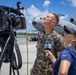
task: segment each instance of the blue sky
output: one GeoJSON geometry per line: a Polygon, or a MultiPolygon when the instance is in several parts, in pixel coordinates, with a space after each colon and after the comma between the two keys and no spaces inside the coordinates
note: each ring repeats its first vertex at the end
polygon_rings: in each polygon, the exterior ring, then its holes
{"type": "Polygon", "coordinates": [[[21,6],[22,8],[22,5],[25,9],[25,13],[27,21],[28,32],[29,31],[30,33],[30,30],[34,30],[34,26],[33,28],[32,23],[33,18],[37,16],[38,15],[40,15],[45,14],[45,15],[51,12],[53,12],[57,14],[64,14],[65,15],[64,19],[65,17],[65,20],[69,21],[70,18],[75,16],[74,15],[74,14],[76,10],[76,0],[0,0],[0,5],[3,5],[16,8],[16,3],[17,1],[21,1],[20,7],[21,6]]]}

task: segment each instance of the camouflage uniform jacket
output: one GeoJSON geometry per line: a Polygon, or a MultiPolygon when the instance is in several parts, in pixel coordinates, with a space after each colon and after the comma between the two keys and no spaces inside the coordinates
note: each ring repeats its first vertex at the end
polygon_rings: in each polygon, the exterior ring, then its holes
{"type": "Polygon", "coordinates": [[[50,35],[44,34],[38,35],[38,40],[36,48],[37,46],[37,57],[36,58],[33,66],[30,73],[32,75],[51,75],[51,72],[49,68],[50,68],[52,63],[50,59],[48,59],[48,64],[45,59],[46,58],[44,52],[44,45],[46,41],[50,41],[50,43],[51,43],[53,48],[51,49],[53,50],[50,50],[54,55],[57,59],[57,56],[58,58],[57,53],[62,51],[64,47],[63,46],[63,42],[62,44],[61,37],[62,39],[61,35],[60,35],[55,31],[53,31],[50,35]]]}

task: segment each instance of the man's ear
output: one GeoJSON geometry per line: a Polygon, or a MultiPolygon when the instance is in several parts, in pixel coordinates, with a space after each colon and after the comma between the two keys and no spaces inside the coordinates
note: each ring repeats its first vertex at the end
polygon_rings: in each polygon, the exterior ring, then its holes
{"type": "Polygon", "coordinates": [[[71,41],[76,41],[76,37],[73,37],[75,38],[71,41]]]}
{"type": "Polygon", "coordinates": [[[56,22],[52,21],[54,22],[51,22],[51,24],[55,24],[56,26],[56,22]]]}
{"type": "Polygon", "coordinates": [[[76,37],[75,40],[76,42],[76,37]]]}

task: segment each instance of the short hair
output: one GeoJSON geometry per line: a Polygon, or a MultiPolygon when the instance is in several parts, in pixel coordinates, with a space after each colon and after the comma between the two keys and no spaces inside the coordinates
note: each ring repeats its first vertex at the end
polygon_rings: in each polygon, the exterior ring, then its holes
{"type": "Polygon", "coordinates": [[[56,21],[56,26],[59,22],[59,16],[58,18],[57,14],[53,13],[51,14],[55,15],[56,21]]]}

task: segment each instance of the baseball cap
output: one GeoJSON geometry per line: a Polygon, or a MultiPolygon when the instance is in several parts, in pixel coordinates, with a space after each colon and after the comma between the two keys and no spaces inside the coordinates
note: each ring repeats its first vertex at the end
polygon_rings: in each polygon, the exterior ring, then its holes
{"type": "Polygon", "coordinates": [[[76,28],[64,26],[64,30],[68,35],[70,33],[75,35],[76,37],[76,28]]]}

